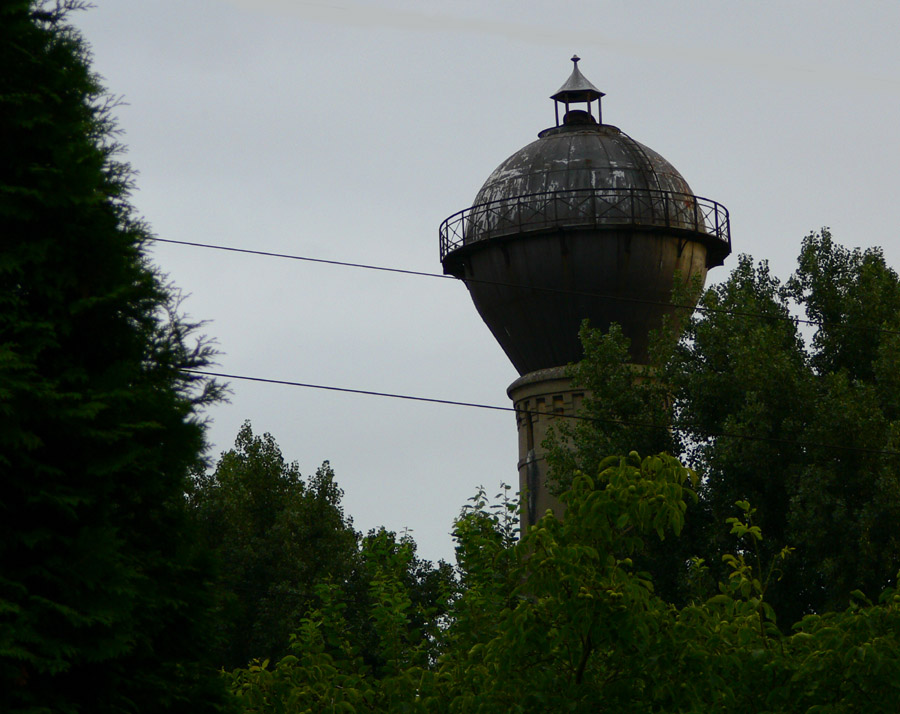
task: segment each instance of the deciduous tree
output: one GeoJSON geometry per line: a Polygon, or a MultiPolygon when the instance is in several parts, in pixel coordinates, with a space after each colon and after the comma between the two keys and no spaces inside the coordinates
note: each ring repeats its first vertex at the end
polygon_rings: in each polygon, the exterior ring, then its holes
{"type": "Polygon", "coordinates": [[[356,568],[357,535],[339,503],[343,494],[327,461],[307,481],[302,478],[296,462],[286,462],[272,434],[255,435],[247,421],[238,432],[234,448],[222,454],[214,470],[198,478],[190,500],[204,541],[217,555],[221,565],[218,581],[220,641],[214,651],[218,664],[230,668],[246,665],[253,658],[279,658],[288,652],[289,638],[314,602],[316,586],[329,579],[339,583],[349,582],[356,568]]]}
{"type": "Polygon", "coordinates": [[[900,558],[900,535],[891,525],[900,519],[897,397],[891,385],[900,373],[900,281],[878,249],[849,251],[836,243],[827,230],[804,239],[795,274],[783,285],[770,275],[764,263],[754,269],[749,258],[742,258],[729,280],[707,292],[701,305],[717,309],[694,318],[670,366],[668,381],[677,388],[676,425],[693,445],[688,462],[705,477],[701,497],[715,523],[738,498],[754,503],[766,540],[761,547],[771,556],[787,544],[795,548],[792,566],[770,596],[785,621],[794,621],[806,613],[847,608],[854,588],[873,594],[893,584],[900,558]],[[819,324],[807,329],[786,318],[798,313],[819,324]]]}
{"type": "Polygon", "coordinates": [[[506,543],[506,518],[480,496],[461,516],[455,533],[464,556],[461,591],[454,600],[449,618],[433,630],[441,640],[440,656],[430,659],[408,629],[413,604],[402,584],[403,550],[382,551],[378,561],[388,564],[374,581],[368,612],[387,666],[377,669],[365,664],[346,617],[346,598],[337,587],[322,591],[322,605],[305,619],[293,643],[293,652],[276,663],[260,662],[231,674],[231,686],[248,713],[318,711],[468,713],[555,711],[583,712],[614,711],[670,713],[704,711],[787,714],[797,712],[895,711],[900,673],[900,596],[889,588],[876,606],[857,593],[849,610],[805,617],[789,636],[779,631],[767,593],[788,553],[766,562],[758,549],[764,534],[754,521],[755,511],[747,501],[735,504],[728,522],[735,551],[726,558],[726,577],[713,597],[695,597],[679,608],[655,594],[651,575],[636,567],[636,558],[652,540],[678,538],[697,477],[670,455],[640,458],[636,453],[602,460],[595,475],[578,474],[562,497],[568,508],[562,521],[548,514],[517,543],[506,543]]]}
{"type": "Polygon", "coordinates": [[[795,548],[792,565],[769,595],[783,623],[795,622],[805,613],[846,608],[855,587],[874,594],[893,583],[900,557],[900,535],[891,525],[900,519],[900,489],[898,452],[900,364],[900,282],[878,249],[847,251],[825,230],[804,239],[796,273],[785,283],[773,276],[765,262],[756,265],[743,255],[727,280],[702,294],[699,312],[689,320],[679,343],[662,333],[651,378],[629,367],[625,341],[615,329],[604,335],[589,329],[584,334],[586,359],[571,369],[575,380],[595,393],[586,403],[586,415],[596,418],[563,431],[569,441],[560,443],[553,463],[556,477],[564,487],[579,467],[590,474],[600,454],[636,448],[674,452],[701,475],[700,499],[681,542],[647,554],[661,590],[682,604],[688,590],[685,565],[691,555],[702,556],[715,572],[712,582],[725,576],[718,557],[728,549],[728,538],[719,527],[738,499],[753,502],[766,540],[760,545],[766,557],[774,557],[786,544],[795,548]],[[797,314],[817,324],[807,327],[793,319],[797,314]]]}

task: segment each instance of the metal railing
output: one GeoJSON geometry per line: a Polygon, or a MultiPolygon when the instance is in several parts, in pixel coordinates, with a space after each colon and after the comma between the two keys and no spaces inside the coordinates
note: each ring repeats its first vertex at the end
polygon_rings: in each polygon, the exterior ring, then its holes
{"type": "Polygon", "coordinates": [[[602,188],[598,189],[577,189],[530,194],[478,204],[450,216],[440,226],[440,253],[442,261],[450,252],[468,244],[492,238],[561,227],[570,228],[610,228],[623,226],[672,228],[696,232],[723,243],[730,253],[730,222],[727,208],[714,201],[693,195],[660,190],[629,188],[602,188]]]}

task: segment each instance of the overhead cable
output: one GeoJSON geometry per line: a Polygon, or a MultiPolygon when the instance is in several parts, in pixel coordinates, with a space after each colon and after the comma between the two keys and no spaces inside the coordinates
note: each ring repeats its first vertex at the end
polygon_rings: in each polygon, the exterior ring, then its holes
{"type": "MultiPolygon", "coordinates": [[[[900,335],[900,331],[871,326],[863,326],[844,323],[831,323],[796,317],[696,305],[680,304],[664,301],[594,292],[544,286],[537,286],[473,278],[458,278],[465,283],[490,285],[557,294],[591,297],[617,301],[651,305],[712,314],[720,314],[788,322],[823,328],[832,328],[900,335]]],[[[209,249],[343,267],[349,267],[376,271],[447,280],[457,280],[456,276],[428,272],[319,258],[203,243],[150,237],[150,241],[209,249]]]]}
{"type": "Polygon", "coordinates": [[[704,433],[707,438],[725,437],[750,441],[779,443],[786,446],[795,446],[847,451],[898,457],[900,452],[841,444],[827,444],[728,432],[711,432],[699,429],[691,425],[682,426],[657,424],[624,419],[595,417],[583,414],[572,414],[502,406],[435,398],[300,382],[190,369],[181,369],[182,372],[203,376],[295,387],[405,400],[496,411],[511,412],[533,416],[546,416],[608,424],[653,429],[678,431],[690,433],[696,431],[704,433]]]}

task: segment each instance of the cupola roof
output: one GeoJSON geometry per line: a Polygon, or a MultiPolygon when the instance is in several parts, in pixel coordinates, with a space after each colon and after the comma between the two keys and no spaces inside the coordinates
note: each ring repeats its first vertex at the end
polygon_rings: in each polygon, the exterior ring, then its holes
{"type": "Polygon", "coordinates": [[[578,63],[580,59],[576,54],[571,59],[574,65],[572,73],[567,80],[555,94],[551,95],[552,99],[558,102],[563,102],[568,104],[579,102],[592,102],[606,95],[595,87],[580,71],[578,67],[578,63]]]}

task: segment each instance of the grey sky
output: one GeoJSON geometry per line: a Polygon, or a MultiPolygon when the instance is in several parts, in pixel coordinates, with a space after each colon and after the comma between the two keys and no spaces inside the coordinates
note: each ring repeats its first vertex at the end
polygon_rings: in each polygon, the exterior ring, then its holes
{"type": "MultiPolygon", "coordinates": [[[[469,205],[483,181],[500,162],[553,122],[551,95],[567,77],[576,52],[585,75],[606,94],[603,118],[672,161],[698,194],[722,202],[731,210],[734,249],[769,259],[777,275],[789,274],[803,235],[826,224],[845,245],[882,245],[894,266],[900,263],[895,227],[900,115],[900,4],[893,2],[477,2],[433,3],[396,0],[315,2],[231,0],[97,0],[98,7],[76,18],[94,50],[94,67],[127,103],[117,110],[129,159],[140,172],[133,202],[160,237],[438,272],[437,227],[443,218],[469,205]]],[[[479,319],[462,284],[160,245],[154,259],[189,296],[185,308],[219,340],[222,372],[505,405],[505,388],[517,375],[479,319]]],[[[358,529],[410,527],[425,557],[451,557],[451,520],[480,483],[493,493],[501,480],[515,482],[516,437],[511,414],[234,382],[232,401],[211,411],[214,454],[230,446],[244,418],[259,432],[270,431],[306,474],[330,458],[358,529]]],[[[720,281],[734,263],[733,258],[709,276],[720,281]]]]}

